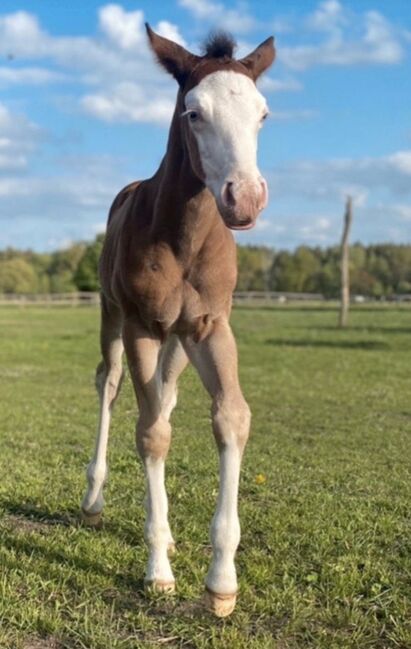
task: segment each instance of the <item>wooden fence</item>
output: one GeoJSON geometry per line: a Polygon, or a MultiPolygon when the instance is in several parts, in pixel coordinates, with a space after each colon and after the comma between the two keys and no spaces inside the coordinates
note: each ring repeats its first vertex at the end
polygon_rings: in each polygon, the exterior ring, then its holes
{"type": "MultiPolygon", "coordinates": [[[[100,296],[98,292],[70,292],[72,293],[28,294],[21,295],[13,294],[0,294],[0,306],[15,305],[23,307],[30,306],[42,306],[49,307],[68,306],[72,307],[91,306],[97,306],[100,302],[100,296]]],[[[233,301],[236,306],[266,306],[300,302],[323,302],[327,299],[320,294],[280,292],[247,291],[247,292],[234,292],[233,301]]],[[[381,302],[394,304],[403,303],[411,304],[411,294],[403,294],[399,295],[392,295],[385,299],[381,300],[364,296],[355,295],[351,297],[351,301],[356,304],[381,302]]]]}
{"type": "Polygon", "coordinates": [[[18,295],[16,294],[6,294],[0,295],[0,306],[8,305],[31,306],[70,306],[74,307],[83,306],[93,306],[98,305],[100,301],[100,297],[99,293],[87,292],[73,292],[69,293],[27,294],[18,295]]]}
{"type": "MultiPolygon", "coordinates": [[[[29,306],[69,306],[73,307],[86,306],[94,306],[98,305],[100,300],[99,293],[87,292],[73,292],[72,293],[26,294],[22,295],[12,294],[8,294],[0,295],[0,306],[11,305],[16,305],[24,307],[29,306]]],[[[279,304],[296,301],[320,301],[324,300],[324,296],[318,294],[276,292],[268,292],[250,291],[248,292],[236,292],[234,295],[234,304],[248,306],[262,306],[276,303],[279,304]]]]}
{"type": "Polygon", "coordinates": [[[234,305],[255,306],[261,306],[273,304],[284,304],[288,302],[303,301],[305,302],[322,301],[326,298],[320,294],[301,293],[281,292],[273,292],[251,291],[245,292],[235,292],[233,297],[234,305]]]}

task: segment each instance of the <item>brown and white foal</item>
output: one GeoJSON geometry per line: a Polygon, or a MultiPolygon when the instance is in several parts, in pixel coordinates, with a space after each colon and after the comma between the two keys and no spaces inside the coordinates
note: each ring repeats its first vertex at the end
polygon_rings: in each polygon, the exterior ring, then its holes
{"type": "Polygon", "coordinates": [[[268,112],[266,102],[254,82],[273,62],[275,51],[271,37],[241,61],[233,59],[233,42],[225,35],[213,36],[207,43],[204,56],[196,56],[177,44],[158,35],[147,25],[149,41],[158,61],[177,79],[179,90],[165,157],[153,178],[129,185],[120,192],[111,207],[100,268],[102,290],[101,329],[102,361],[97,369],[96,382],[100,400],[100,415],[95,452],[87,471],[88,488],[81,507],[85,521],[92,525],[99,524],[103,507],[103,488],[107,472],[106,455],[111,411],[122,379],[122,354],[125,350],[139,408],[136,437],[138,451],[144,464],[147,481],[145,536],[150,549],[145,582],[160,591],[173,590],[175,581],[167,554],[175,546],[167,518],[168,505],[164,482],[165,462],[171,439],[170,415],[176,403],[178,377],[190,360],[196,368],[212,399],[212,423],[220,457],[220,487],[216,511],[211,526],[213,557],[206,581],[206,606],[219,616],[229,615],[235,606],[237,587],[234,559],[240,536],[237,506],[240,463],[249,432],[250,412],[239,385],[236,346],[229,323],[232,294],[236,281],[236,249],[231,230],[251,229],[267,201],[267,186],[256,165],[257,134],[268,112]]]}

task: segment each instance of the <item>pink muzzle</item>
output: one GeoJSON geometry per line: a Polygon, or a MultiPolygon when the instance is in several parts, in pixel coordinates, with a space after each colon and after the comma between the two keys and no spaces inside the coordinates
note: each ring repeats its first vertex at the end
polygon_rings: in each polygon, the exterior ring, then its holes
{"type": "Polygon", "coordinates": [[[220,198],[218,205],[220,212],[227,227],[236,230],[245,230],[250,229],[254,226],[259,213],[267,206],[268,194],[267,183],[263,177],[259,177],[257,181],[246,180],[232,181],[225,182],[222,188],[220,198]]]}

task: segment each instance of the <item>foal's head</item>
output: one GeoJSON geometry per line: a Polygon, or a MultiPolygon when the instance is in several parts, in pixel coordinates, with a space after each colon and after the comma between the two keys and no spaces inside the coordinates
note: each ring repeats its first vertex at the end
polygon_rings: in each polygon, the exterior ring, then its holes
{"type": "Polygon", "coordinates": [[[212,192],[224,222],[230,229],[249,229],[253,226],[260,211],[266,206],[268,197],[267,184],[257,168],[257,135],[268,113],[266,101],[255,85],[256,80],[273,62],[275,55],[273,38],[267,39],[249,55],[240,60],[233,59],[234,42],[225,34],[211,37],[206,44],[204,56],[196,56],[177,44],[156,34],[147,26],[149,40],[158,60],[177,80],[182,95],[183,107],[180,117],[182,121],[184,137],[194,171],[212,192]]]}

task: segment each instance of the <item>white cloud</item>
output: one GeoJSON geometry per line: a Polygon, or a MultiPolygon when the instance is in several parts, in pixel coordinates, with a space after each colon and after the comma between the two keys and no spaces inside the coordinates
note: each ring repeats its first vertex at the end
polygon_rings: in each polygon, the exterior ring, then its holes
{"type": "Polygon", "coordinates": [[[155,27],[155,31],[159,33],[160,35],[173,41],[178,43],[186,48],[186,43],[179,31],[177,26],[167,21],[163,20],[164,21],[159,21],[155,27]]]}
{"type": "Polygon", "coordinates": [[[287,195],[292,193],[316,201],[342,201],[347,194],[351,194],[357,201],[357,205],[364,205],[367,201],[367,197],[373,195],[377,192],[386,191],[394,196],[411,195],[411,151],[402,151],[392,154],[375,158],[367,157],[356,159],[333,159],[322,162],[304,161],[296,162],[277,169],[272,175],[272,190],[276,196],[287,195]]]}
{"type": "MultiPolygon", "coordinates": [[[[147,39],[145,27],[145,19],[143,10],[127,11],[117,4],[108,4],[99,9],[99,27],[112,44],[122,50],[139,51],[146,49],[147,39]]],[[[159,34],[180,44],[185,46],[185,42],[177,26],[163,19],[157,23],[154,28],[159,34]]]]}
{"type": "Polygon", "coordinates": [[[168,96],[164,92],[151,95],[137,84],[130,82],[124,82],[111,87],[108,93],[90,94],[82,98],[81,103],[86,112],[108,122],[137,122],[163,124],[169,124],[175,105],[175,94],[168,96]]]}
{"type": "Polygon", "coordinates": [[[331,224],[330,220],[327,218],[323,217],[318,219],[317,220],[316,224],[319,229],[323,230],[327,230],[330,228],[331,224]]]}
{"type": "Polygon", "coordinates": [[[338,0],[325,0],[324,2],[320,3],[316,9],[307,19],[307,25],[310,29],[327,32],[336,30],[343,26],[348,22],[342,5],[338,0]]]}
{"type": "MultiPolygon", "coordinates": [[[[402,60],[403,56],[403,49],[397,38],[391,25],[381,14],[376,11],[370,11],[366,13],[365,26],[364,44],[371,49],[370,62],[389,64],[395,64],[402,60]]],[[[365,57],[365,52],[362,53],[365,57]]]]}
{"type": "Polygon", "coordinates": [[[278,58],[291,68],[297,70],[303,70],[316,65],[327,65],[396,64],[402,60],[404,53],[401,41],[404,37],[403,31],[394,27],[383,15],[376,11],[369,11],[362,14],[355,14],[347,9],[337,0],[324,0],[317,8],[305,21],[306,31],[319,32],[325,34],[325,40],[311,44],[288,47],[280,47],[278,51],[278,58]]]}
{"type": "Polygon", "coordinates": [[[299,161],[278,167],[272,174],[266,174],[270,189],[269,218],[270,227],[266,234],[276,246],[294,247],[303,241],[308,243],[328,245],[338,242],[341,234],[342,218],[346,196],[351,195],[354,199],[354,226],[352,239],[370,243],[391,240],[410,242],[411,202],[411,151],[405,150],[378,157],[365,157],[357,159],[330,159],[322,161],[299,161]],[[284,230],[273,228],[285,224],[284,230]]]}
{"type": "Polygon", "coordinates": [[[269,216],[264,216],[263,227],[258,227],[259,219],[255,228],[245,235],[241,235],[237,238],[238,243],[248,243],[266,245],[270,245],[276,248],[293,248],[301,244],[314,245],[331,245],[337,242],[341,225],[341,215],[331,211],[326,217],[315,211],[308,212],[304,209],[300,212],[289,212],[278,208],[269,216]]]}
{"type": "MultiPolygon", "coordinates": [[[[15,84],[44,84],[74,78],[89,88],[76,100],[81,109],[98,119],[111,122],[134,122],[166,124],[171,117],[175,95],[175,83],[155,62],[147,44],[144,22],[145,17],[142,10],[127,11],[119,4],[102,5],[98,13],[99,33],[95,36],[55,37],[45,30],[34,15],[24,11],[20,11],[0,17],[0,54],[14,56],[20,60],[45,59],[54,65],[53,70],[42,67],[0,67],[0,86],[15,84]]],[[[391,25],[377,12],[370,12],[358,17],[352,15],[336,0],[325,0],[306,20],[306,28],[325,34],[325,42],[318,44],[279,48],[279,57],[291,68],[302,69],[318,63],[339,65],[362,62],[394,62],[403,55],[391,25]],[[353,17],[362,26],[356,38],[346,38],[346,30],[353,28],[353,17]]],[[[257,25],[245,4],[239,3],[234,9],[227,9],[218,0],[179,0],[179,4],[189,10],[193,16],[204,23],[217,23],[221,26],[231,27],[235,32],[245,32],[257,25]]],[[[295,79],[276,79],[264,76],[259,83],[263,92],[298,91],[303,86],[295,79]]],[[[166,37],[185,44],[177,26],[167,21],[160,21],[154,28],[166,37]]],[[[283,111],[273,113],[274,119],[306,119],[314,116],[313,111],[303,110],[283,111]]],[[[240,50],[246,53],[254,47],[250,44],[240,43],[240,50]]]]}
{"type": "Polygon", "coordinates": [[[250,31],[256,26],[256,20],[249,14],[247,4],[242,2],[234,9],[230,9],[226,7],[221,3],[214,2],[210,0],[178,0],[178,4],[191,12],[194,17],[203,22],[233,31],[235,33],[242,33],[250,31]]]}
{"type": "Polygon", "coordinates": [[[0,87],[3,87],[11,85],[40,85],[63,81],[67,81],[67,75],[44,68],[36,67],[22,67],[16,68],[9,66],[0,66],[0,87]]]}
{"type": "Polygon", "coordinates": [[[28,57],[45,55],[47,50],[43,39],[44,35],[35,16],[24,11],[18,11],[14,13],[0,16],[0,44],[2,52],[9,56],[24,56],[28,57]]]}
{"type": "Polygon", "coordinates": [[[382,205],[380,206],[383,211],[387,212],[387,209],[392,211],[397,214],[399,218],[403,221],[407,222],[411,222],[411,204],[395,204],[393,205],[382,205]]]}
{"type": "Polygon", "coordinates": [[[293,78],[283,79],[274,79],[265,75],[264,75],[258,80],[257,84],[260,90],[267,93],[274,92],[294,92],[302,90],[303,86],[299,81],[293,78]]]}
{"type": "MultiPolygon", "coordinates": [[[[72,72],[77,81],[89,87],[89,91],[77,100],[82,110],[104,121],[134,122],[165,124],[169,121],[174,107],[176,89],[175,82],[156,63],[148,45],[143,10],[127,11],[119,4],[109,4],[100,8],[98,15],[99,36],[93,37],[54,37],[42,29],[36,17],[26,12],[18,12],[0,17],[0,54],[11,55],[18,59],[47,59],[59,67],[57,71],[31,67],[12,69],[8,67],[0,68],[0,86],[13,83],[48,83],[65,77],[60,68],[72,72]]],[[[153,28],[163,35],[184,45],[184,41],[177,26],[167,21],[161,21],[153,28]]],[[[71,103],[66,101],[66,107],[71,103]]]]}
{"type": "Polygon", "coordinates": [[[144,12],[139,10],[128,12],[123,9],[120,5],[114,4],[110,4],[103,7],[99,10],[99,24],[100,28],[113,44],[121,49],[128,50],[136,49],[144,43],[144,12]]]}
{"type": "Polygon", "coordinates": [[[81,37],[54,37],[41,28],[36,17],[26,12],[18,12],[0,17],[0,53],[6,57],[11,56],[17,60],[32,59],[47,59],[66,69],[78,72],[84,75],[91,73],[98,76],[118,74],[127,60],[124,53],[118,43],[114,44],[107,33],[103,34],[103,38],[81,37]]]}
{"type": "Polygon", "coordinates": [[[394,154],[390,155],[387,159],[390,165],[397,170],[405,175],[411,176],[411,151],[401,151],[394,154]]]}
{"type": "MultiPolygon", "coordinates": [[[[27,165],[27,160],[26,156],[21,154],[11,155],[8,153],[4,153],[6,154],[0,152],[0,171],[7,170],[13,170],[24,169],[27,165]]],[[[0,194],[1,196],[1,189],[0,194]]]]}
{"type": "Polygon", "coordinates": [[[73,156],[54,161],[52,173],[18,175],[10,169],[8,176],[0,179],[0,247],[11,246],[28,247],[43,251],[46,245],[50,250],[56,247],[56,242],[67,240],[91,239],[101,230],[100,226],[116,193],[127,181],[127,175],[123,167],[124,161],[110,156],[73,156]]]}
{"type": "Polygon", "coordinates": [[[256,221],[255,230],[259,232],[266,230],[268,230],[270,227],[270,223],[262,216],[256,221]]]}
{"type": "Polygon", "coordinates": [[[24,115],[16,114],[0,102],[0,172],[6,172],[12,170],[17,170],[26,168],[28,164],[28,155],[33,151],[43,134],[40,128],[30,121],[24,115]]]}
{"type": "Polygon", "coordinates": [[[200,19],[208,19],[210,15],[214,15],[222,10],[222,6],[218,4],[212,2],[208,0],[179,0],[179,5],[187,9],[192,12],[195,16],[200,19]]]}

